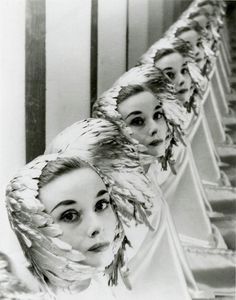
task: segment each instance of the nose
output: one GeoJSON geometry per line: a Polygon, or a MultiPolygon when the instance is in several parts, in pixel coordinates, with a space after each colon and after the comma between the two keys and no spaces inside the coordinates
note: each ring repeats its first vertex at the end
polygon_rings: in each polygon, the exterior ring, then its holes
{"type": "Polygon", "coordinates": [[[180,73],[177,78],[177,87],[182,87],[184,84],[184,76],[180,73]]]}
{"type": "Polygon", "coordinates": [[[99,230],[95,230],[97,229],[94,230],[89,233],[89,237],[91,238],[95,238],[99,233],[99,230]]]}
{"type": "Polygon", "coordinates": [[[98,236],[101,232],[102,230],[102,226],[98,219],[96,218],[98,217],[94,217],[90,219],[90,225],[88,227],[87,233],[89,238],[94,238],[98,236]]]}
{"type": "Polygon", "coordinates": [[[157,124],[153,119],[152,119],[149,124],[149,136],[154,136],[158,133],[157,124]]]}
{"type": "Polygon", "coordinates": [[[198,50],[196,53],[195,51],[195,56],[198,57],[199,57],[200,53],[198,50]]]}

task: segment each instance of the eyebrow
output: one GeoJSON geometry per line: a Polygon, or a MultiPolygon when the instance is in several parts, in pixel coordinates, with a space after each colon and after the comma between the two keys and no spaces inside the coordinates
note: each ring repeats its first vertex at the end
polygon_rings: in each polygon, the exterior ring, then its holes
{"type": "Polygon", "coordinates": [[[51,213],[57,208],[60,206],[65,206],[69,205],[74,204],[77,202],[73,200],[65,200],[60,202],[51,210],[50,214],[51,213]]]}
{"type": "Polygon", "coordinates": [[[143,113],[140,111],[135,111],[133,112],[132,112],[125,117],[126,120],[130,115],[137,115],[143,113]]]}
{"type": "Polygon", "coordinates": [[[109,192],[105,190],[100,190],[97,194],[96,198],[97,196],[97,198],[109,192]]]}
{"type": "Polygon", "coordinates": [[[160,109],[162,107],[159,105],[157,105],[154,110],[160,109]]]}
{"type": "Polygon", "coordinates": [[[173,68],[172,67],[168,67],[162,70],[164,71],[169,70],[173,70],[173,68]]]}

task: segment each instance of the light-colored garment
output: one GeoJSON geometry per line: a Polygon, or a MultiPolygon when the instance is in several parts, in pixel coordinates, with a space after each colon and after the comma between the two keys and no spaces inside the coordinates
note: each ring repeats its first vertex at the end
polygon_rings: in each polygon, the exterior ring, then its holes
{"type": "Polygon", "coordinates": [[[211,222],[208,214],[212,214],[212,209],[207,198],[196,168],[192,155],[190,146],[185,147],[180,145],[176,150],[174,154],[175,155],[177,175],[174,175],[169,171],[163,173],[157,163],[152,165],[152,170],[156,179],[158,184],[161,186],[167,202],[176,227],[182,241],[186,242],[192,245],[206,247],[217,247],[226,248],[224,241],[219,232],[211,222]]]}
{"type": "Polygon", "coordinates": [[[108,300],[114,300],[118,299],[114,296],[114,294],[112,290],[108,285],[106,276],[100,275],[96,275],[91,281],[91,282],[88,288],[81,292],[74,294],[69,294],[68,292],[58,291],[56,296],[56,300],[108,300]]]}
{"type": "MultiPolygon", "coordinates": [[[[128,265],[129,269],[129,273],[128,277],[133,290],[127,290],[120,284],[118,288],[114,288],[114,292],[118,299],[125,300],[139,300],[147,298],[153,300],[159,299],[166,300],[179,300],[203,298],[209,298],[213,297],[212,293],[200,291],[194,279],[182,249],[170,215],[168,206],[164,200],[159,197],[154,205],[151,225],[152,224],[155,230],[153,231],[137,226],[126,230],[127,235],[134,247],[133,252],[128,252],[129,258],[130,259],[128,265]]],[[[152,167],[147,174],[155,188],[159,189],[156,184],[156,180],[153,176],[152,167]]]]}
{"type": "MultiPolygon", "coordinates": [[[[194,180],[191,185],[188,181],[183,184],[183,181],[179,180],[174,181],[172,178],[171,182],[174,192],[171,197],[172,201],[172,211],[179,225],[178,230],[184,229],[179,236],[182,243],[187,260],[199,288],[210,292],[215,295],[231,295],[235,292],[234,281],[234,276],[236,259],[235,252],[228,250],[217,227],[210,223],[210,218],[207,222],[207,214],[212,212],[207,206],[208,202],[200,201],[202,196],[204,195],[201,185],[198,185],[195,177],[193,176],[194,180]],[[178,191],[184,191],[185,195],[181,196],[178,191]],[[205,220],[205,223],[201,220],[205,220]]],[[[153,176],[153,180],[157,179],[157,175],[160,174],[156,165],[152,165],[153,176]]],[[[190,173],[186,175],[186,180],[190,180],[190,173]]]]}

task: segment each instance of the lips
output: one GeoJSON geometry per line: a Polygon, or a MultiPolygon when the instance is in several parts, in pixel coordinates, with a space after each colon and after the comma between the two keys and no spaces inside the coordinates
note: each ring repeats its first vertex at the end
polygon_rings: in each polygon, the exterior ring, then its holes
{"type": "Polygon", "coordinates": [[[187,90],[189,89],[182,89],[178,91],[178,94],[183,94],[189,91],[187,90]]]}
{"type": "Polygon", "coordinates": [[[148,145],[151,146],[155,147],[159,145],[164,141],[161,139],[156,139],[158,140],[154,140],[148,145]]]}
{"type": "Polygon", "coordinates": [[[105,251],[109,246],[111,244],[107,242],[108,243],[99,243],[95,244],[86,251],[92,252],[95,252],[96,253],[105,251]]]}

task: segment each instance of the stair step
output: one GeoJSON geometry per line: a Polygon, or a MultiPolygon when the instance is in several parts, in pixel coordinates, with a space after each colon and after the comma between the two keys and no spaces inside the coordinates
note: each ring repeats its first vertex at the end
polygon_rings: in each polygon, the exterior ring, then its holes
{"type": "Polygon", "coordinates": [[[224,117],[223,120],[223,124],[226,126],[236,126],[236,116],[232,116],[230,117],[224,117]]]}
{"type": "Polygon", "coordinates": [[[236,76],[231,76],[230,78],[230,82],[231,84],[235,84],[236,82],[236,76]]]}
{"type": "Polygon", "coordinates": [[[235,159],[234,161],[231,161],[231,163],[236,164],[236,147],[235,145],[219,145],[218,147],[217,145],[217,150],[221,158],[222,157],[227,158],[234,157],[235,159]]]}
{"type": "Polygon", "coordinates": [[[236,93],[233,93],[226,95],[227,101],[232,102],[236,102],[236,93]]]}

